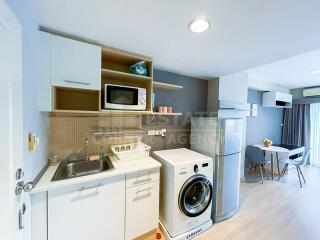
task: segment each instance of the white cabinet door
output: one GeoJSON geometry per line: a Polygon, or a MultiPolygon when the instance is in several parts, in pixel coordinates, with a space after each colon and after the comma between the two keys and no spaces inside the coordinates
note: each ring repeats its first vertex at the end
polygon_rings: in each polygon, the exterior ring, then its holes
{"type": "Polygon", "coordinates": [[[126,236],[125,240],[131,240],[158,227],[159,211],[159,181],[154,182],[126,189],[126,236]]]}
{"type": "Polygon", "coordinates": [[[248,83],[248,77],[246,73],[240,72],[242,73],[238,73],[220,77],[219,82],[219,100],[222,101],[226,101],[242,103],[247,103],[248,83]]]}
{"type": "Polygon", "coordinates": [[[38,40],[38,47],[37,56],[40,60],[40,66],[38,66],[38,71],[40,76],[38,79],[38,103],[39,111],[51,111],[52,109],[52,99],[51,80],[51,76],[50,72],[51,66],[50,58],[51,52],[50,54],[51,44],[50,46],[51,38],[51,34],[44,32],[39,31],[38,40]]]}
{"type": "Polygon", "coordinates": [[[124,240],[125,204],[125,175],[75,186],[65,189],[49,191],[48,196],[48,240],[68,240],[72,239],[81,240],[124,240]]]}
{"type": "Polygon", "coordinates": [[[101,74],[101,47],[62,37],[51,35],[51,83],[53,86],[57,86],[77,88],[100,90],[101,74]]]}

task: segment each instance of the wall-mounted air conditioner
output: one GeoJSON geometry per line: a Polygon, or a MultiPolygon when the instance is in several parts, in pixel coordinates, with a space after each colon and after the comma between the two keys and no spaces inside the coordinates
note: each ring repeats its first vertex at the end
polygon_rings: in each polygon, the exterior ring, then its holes
{"type": "Polygon", "coordinates": [[[306,97],[320,97],[320,87],[315,87],[313,88],[304,89],[303,91],[303,96],[306,97]]]}
{"type": "Polygon", "coordinates": [[[267,92],[263,93],[263,98],[262,105],[265,107],[269,107],[286,108],[291,108],[292,106],[292,95],[285,93],[279,92],[275,91],[277,92],[267,92]]]}

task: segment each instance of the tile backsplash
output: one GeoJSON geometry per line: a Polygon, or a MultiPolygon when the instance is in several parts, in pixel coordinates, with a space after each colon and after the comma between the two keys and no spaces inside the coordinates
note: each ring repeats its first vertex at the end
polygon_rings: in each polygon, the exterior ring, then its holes
{"type": "Polygon", "coordinates": [[[120,131],[125,128],[141,128],[141,116],[103,116],[73,115],[68,114],[68,115],[50,115],[49,140],[49,155],[57,154],[59,158],[64,159],[74,152],[80,153],[80,152],[84,153],[85,147],[85,141],[87,137],[89,142],[87,150],[90,155],[98,154],[102,145],[105,151],[109,151],[112,144],[118,144],[135,142],[139,140],[142,136],[136,136],[128,138],[122,138],[118,136],[116,137],[110,138],[103,136],[96,136],[94,133],[95,130],[104,131],[120,131]]]}
{"type": "Polygon", "coordinates": [[[101,145],[106,152],[110,152],[110,146],[114,144],[121,144],[142,141],[152,147],[151,151],[166,149],[185,147],[189,147],[190,122],[182,116],[121,116],[110,116],[67,114],[50,115],[49,140],[49,155],[57,155],[63,160],[73,153],[85,153],[85,141],[87,137],[89,142],[87,150],[89,155],[98,155],[101,145]],[[106,135],[95,135],[93,131],[111,132],[120,131],[124,129],[143,129],[142,133],[131,136],[116,135],[111,137],[106,135]],[[161,129],[166,127],[167,133],[166,137],[156,136],[147,136],[148,130],[161,129]]]}

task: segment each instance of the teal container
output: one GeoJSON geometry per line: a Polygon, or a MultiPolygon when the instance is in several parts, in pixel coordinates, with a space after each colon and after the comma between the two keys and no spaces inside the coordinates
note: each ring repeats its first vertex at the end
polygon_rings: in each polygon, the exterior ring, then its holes
{"type": "Polygon", "coordinates": [[[147,69],[145,61],[141,61],[136,63],[131,66],[130,65],[130,70],[132,74],[144,76],[147,76],[148,72],[147,74],[147,69]]]}

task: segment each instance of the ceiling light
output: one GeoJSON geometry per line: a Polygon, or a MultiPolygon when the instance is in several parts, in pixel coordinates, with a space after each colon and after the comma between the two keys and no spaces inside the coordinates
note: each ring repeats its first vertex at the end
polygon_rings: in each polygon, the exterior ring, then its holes
{"type": "Polygon", "coordinates": [[[309,73],[311,74],[319,74],[320,72],[320,70],[314,70],[309,73]]]}
{"type": "Polygon", "coordinates": [[[206,31],[209,27],[210,25],[207,19],[201,18],[203,19],[196,19],[192,21],[189,25],[189,28],[192,32],[199,33],[206,31]]]}

